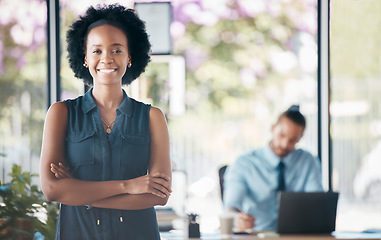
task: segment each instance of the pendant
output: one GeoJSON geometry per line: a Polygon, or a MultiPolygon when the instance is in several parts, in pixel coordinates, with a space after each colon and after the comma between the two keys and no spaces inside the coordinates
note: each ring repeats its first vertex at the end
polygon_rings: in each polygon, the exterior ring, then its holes
{"type": "Polygon", "coordinates": [[[106,133],[109,134],[111,133],[111,128],[109,127],[106,128],[106,133]]]}

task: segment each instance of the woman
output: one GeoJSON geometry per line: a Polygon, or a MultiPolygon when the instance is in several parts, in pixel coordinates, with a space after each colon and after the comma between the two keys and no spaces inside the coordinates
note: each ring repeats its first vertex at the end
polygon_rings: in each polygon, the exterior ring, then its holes
{"type": "Polygon", "coordinates": [[[169,136],[165,118],[161,110],[128,97],[122,88],[122,84],[129,84],[143,72],[149,61],[150,45],[144,24],[132,10],[119,5],[110,5],[96,8],[90,7],[82,17],[72,25],[67,34],[68,49],[70,66],[78,78],[82,78],[86,84],[93,86],[86,94],[75,99],[53,104],[48,111],[46,118],[43,137],[40,172],[42,189],[48,201],[61,202],[59,218],[57,224],[56,239],[68,240],[125,239],[160,239],[155,212],[153,205],[165,205],[171,192],[171,170],[169,152],[169,136]]]}

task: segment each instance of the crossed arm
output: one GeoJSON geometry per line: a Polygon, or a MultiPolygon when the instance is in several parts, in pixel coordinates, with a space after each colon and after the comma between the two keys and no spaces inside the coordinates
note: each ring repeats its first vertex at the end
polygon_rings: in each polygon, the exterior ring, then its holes
{"type": "Polygon", "coordinates": [[[159,109],[152,107],[150,113],[151,155],[149,169],[149,174],[134,179],[117,181],[85,181],[72,178],[69,172],[65,170],[64,148],[67,123],[67,108],[65,103],[60,102],[52,105],[47,114],[45,122],[41,155],[40,172],[42,189],[44,194],[48,201],[56,201],[68,205],[78,206],[90,203],[95,207],[109,208],[127,210],[133,210],[142,209],[158,205],[165,205],[171,193],[171,170],[169,152],[169,135],[165,119],[163,114],[159,109]]]}

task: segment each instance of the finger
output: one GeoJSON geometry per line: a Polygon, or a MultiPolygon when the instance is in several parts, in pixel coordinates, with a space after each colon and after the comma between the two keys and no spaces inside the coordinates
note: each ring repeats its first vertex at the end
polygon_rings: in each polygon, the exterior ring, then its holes
{"type": "Polygon", "coordinates": [[[250,215],[246,215],[245,218],[246,221],[253,221],[256,219],[254,217],[250,215]]]}
{"type": "Polygon", "coordinates": [[[243,220],[242,219],[238,221],[238,225],[240,230],[245,230],[250,229],[254,227],[254,223],[253,221],[249,221],[243,220]]]}
{"type": "Polygon", "coordinates": [[[169,191],[168,190],[168,189],[159,184],[155,183],[153,187],[154,188],[167,196],[168,196],[172,193],[169,191]]]}
{"type": "Polygon", "coordinates": [[[59,179],[65,178],[58,172],[57,173],[55,169],[51,169],[51,170],[54,174],[55,177],[59,179]]]}
{"type": "Polygon", "coordinates": [[[151,192],[152,194],[161,198],[164,198],[168,196],[169,195],[164,194],[164,193],[157,189],[152,187],[151,190],[151,192]]]}
{"type": "Polygon", "coordinates": [[[59,164],[60,168],[62,171],[62,172],[64,175],[65,176],[69,178],[71,178],[71,174],[65,166],[65,165],[60,162],[59,164]]]}
{"type": "Polygon", "coordinates": [[[62,177],[66,176],[65,175],[64,171],[63,171],[62,167],[58,166],[54,164],[53,164],[52,168],[54,169],[52,170],[53,172],[58,174],[62,177]]]}
{"type": "Polygon", "coordinates": [[[171,178],[165,174],[158,172],[154,172],[156,173],[151,174],[151,176],[157,178],[161,178],[167,181],[171,181],[171,178]]]}
{"type": "Polygon", "coordinates": [[[63,166],[62,163],[60,167],[60,165],[53,164],[52,162],[51,167],[51,173],[52,171],[57,179],[71,178],[70,172],[69,174],[67,170],[67,169],[61,166],[63,166]]]}
{"type": "Polygon", "coordinates": [[[58,174],[56,172],[55,177],[58,179],[62,179],[62,177],[58,174]]]}
{"type": "Polygon", "coordinates": [[[52,163],[50,167],[51,172],[53,172],[55,174],[59,173],[58,172],[58,170],[55,164],[52,163]]]}
{"type": "Polygon", "coordinates": [[[155,188],[168,196],[172,193],[172,189],[171,189],[156,182],[154,182],[152,186],[155,188]]]}
{"type": "Polygon", "coordinates": [[[240,218],[241,218],[246,221],[254,221],[254,217],[251,215],[247,214],[243,212],[240,212],[239,214],[240,218]]]}
{"type": "Polygon", "coordinates": [[[169,184],[164,180],[160,178],[154,178],[150,177],[149,189],[156,195],[163,198],[169,196],[171,193],[171,189],[169,192],[168,187],[170,190],[169,186],[164,186],[169,184]]]}
{"type": "Polygon", "coordinates": [[[254,216],[241,212],[238,216],[239,216],[238,221],[240,230],[241,229],[250,229],[254,227],[255,226],[254,222],[255,220],[254,216]]]}
{"type": "Polygon", "coordinates": [[[171,185],[172,182],[160,177],[152,177],[151,179],[152,181],[157,183],[160,184],[168,189],[170,189],[171,185]]]}
{"type": "Polygon", "coordinates": [[[170,184],[171,183],[166,181],[166,180],[159,178],[154,178],[152,179],[154,183],[160,185],[165,188],[167,188],[165,189],[169,192],[172,192],[170,184]]]}
{"type": "Polygon", "coordinates": [[[62,176],[66,176],[68,175],[68,171],[66,167],[60,162],[59,161],[58,165],[59,166],[55,165],[58,173],[62,176]]]}

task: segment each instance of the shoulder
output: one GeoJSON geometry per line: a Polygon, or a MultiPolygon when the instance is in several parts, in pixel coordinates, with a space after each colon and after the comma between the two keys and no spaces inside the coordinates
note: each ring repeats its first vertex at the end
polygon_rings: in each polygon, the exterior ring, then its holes
{"type": "Polygon", "coordinates": [[[257,158],[256,154],[257,150],[253,150],[255,151],[249,151],[239,156],[233,164],[232,163],[233,168],[247,169],[254,164],[255,164],[255,161],[257,158]]]}
{"type": "Polygon", "coordinates": [[[67,119],[68,111],[65,102],[59,102],[52,104],[49,108],[46,115],[45,124],[46,127],[51,127],[54,129],[58,127],[65,127],[67,123],[67,119]]]}
{"type": "Polygon", "coordinates": [[[150,117],[151,120],[152,118],[152,120],[165,118],[165,116],[163,112],[160,108],[151,106],[150,109],[149,113],[150,117]]]}
{"type": "Polygon", "coordinates": [[[162,111],[159,108],[155,107],[151,107],[149,111],[149,127],[150,135],[151,139],[152,147],[163,147],[162,150],[168,151],[168,155],[169,153],[169,133],[166,120],[164,115],[162,111]]]}
{"type": "Polygon", "coordinates": [[[254,161],[255,157],[253,154],[256,151],[250,151],[245,153],[244,153],[237,158],[233,163],[229,164],[227,168],[225,173],[226,179],[242,179],[240,180],[245,179],[253,173],[254,169],[256,169],[254,161]]]}
{"type": "Polygon", "coordinates": [[[154,107],[150,107],[149,114],[149,122],[150,128],[151,130],[155,130],[162,129],[159,131],[163,130],[168,131],[167,126],[167,121],[163,112],[160,108],[154,107]]]}
{"type": "Polygon", "coordinates": [[[320,164],[320,162],[317,156],[315,156],[310,152],[303,149],[295,149],[293,153],[293,161],[296,161],[304,165],[312,165],[319,166],[320,164]],[[301,160],[303,161],[300,161],[301,160]]]}
{"type": "Polygon", "coordinates": [[[67,115],[67,104],[66,106],[65,102],[56,102],[50,106],[48,110],[47,115],[51,116],[62,116],[60,117],[67,115]]]}
{"type": "Polygon", "coordinates": [[[295,157],[300,158],[312,160],[315,160],[316,158],[316,156],[315,156],[310,152],[306,150],[299,148],[300,149],[295,149],[294,152],[295,157]]]}
{"type": "Polygon", "coordinates": [[[237,162],[245,162],[249,163],[250,162],[252,164],[262,159],[264,154],[264,148],[256,148],[258,149],[251,150],[246,152],[238,157],[237,162]]]}

